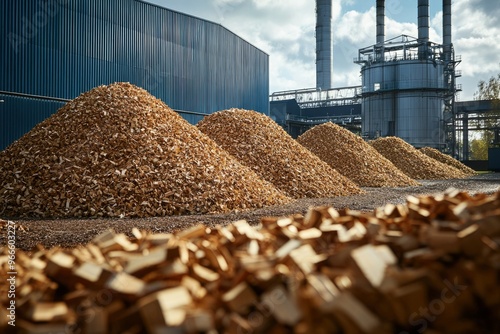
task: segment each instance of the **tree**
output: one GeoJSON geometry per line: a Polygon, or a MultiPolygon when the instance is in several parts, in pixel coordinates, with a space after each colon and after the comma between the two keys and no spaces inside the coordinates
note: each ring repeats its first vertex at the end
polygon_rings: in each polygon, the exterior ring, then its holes
{"type": "Polygon", "coordinates": [[[484,119],[478,120],[476,125],[486,129],[481,133],[481,137],[472,141],[470,145],[470,155],[472,160],[487,160],[488,156],[487,152],[489,147],[496,146],[500,144],[497,142],[500,131],[500,72],[496,77],[492,76],[488,81],[481,80],[478,84],[478,91],[474,94],[475,100],[487,100],[491,101],[492,110],[483,114],[484,119]]]}

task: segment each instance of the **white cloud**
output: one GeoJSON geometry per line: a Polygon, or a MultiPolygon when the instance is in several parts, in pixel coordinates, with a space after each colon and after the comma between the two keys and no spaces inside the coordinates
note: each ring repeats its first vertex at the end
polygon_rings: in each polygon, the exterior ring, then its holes
{"type": "MultiPolygon", "coordinates": [[[[155,1],[167,7],[171,4],[177,3],[191,14],[210,19],[220,23],[270,55],[270,91],[274,91],[315,87],[315,0],[218,0],[162,1],[155,1]],[[201,11],[211,4],[212,11],[201,11]],[[196,14],[198,6],[201,12],[196,14]]],[[[462,100],[472,99],[479,80],[486,80],[500,71],[500,44],[497,40],[500,35],[500,7],[497,0],[452,0],[453,41],[456,53],[462,56],[462,63],[456,68],[464,74],[457,82],[463,84],[462,100]]],[[[337,87],[360,84],[359,65],[352,63],[359,49],[375,44],[375,0],[368,2],[357,0],[337,0],[333,2],[334,46],[334,83],[337,87]]],[[[418,37],[416,1],[386,0],[386,40],[403,34],[418,37]]],[[[442,22],[441,1],[432,1],[430,9],[437,13],[432,17],[430,31],[430,40],[436,43],[442,43],[442,22]]]]}

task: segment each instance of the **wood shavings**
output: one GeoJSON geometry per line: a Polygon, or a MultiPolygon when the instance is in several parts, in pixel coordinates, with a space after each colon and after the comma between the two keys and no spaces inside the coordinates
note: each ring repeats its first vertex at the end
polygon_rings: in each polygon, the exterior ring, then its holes
{"type": "Polygon", "coordinates": [[[438,161],[421,152],[400,138],[396,137],[383,137],[369,142],[377,151],[390,161],[398,168],[411,178],[419,180],[436,180],[464,178],[469,175],[453,167],[438,161]]]}
{"type": "Polygon", "coordinates": [[[142,217],[225,212],[285,203],[291,200],[268,182],[262,180],[252,171],[238,162],[206,136],[163,103],[144,90],[127,83],[116,83],[106,86],[99,86],[79,96],[0,153],[0,215],[10,217],[24,216],[45,218],[67,217],[142,217]]]}
{"type": "Polygon", "coordinates": [[[297,141],[342,174],[350,179],[360,186],[371,187],[397,187],[416,186],[419,184],[407,176],[360,137],[350,131],[330,122],[313,127],[297,138],[297,141]]]}
{"type": "Polygon", "coordinates": [[[224,149],[254,171],[261,177],[273,184],[292,198],[313,198],[342,196],[360,193],[361,191],[353,182],[332,168],[298,143],[283,130],[280,126],[267,116],[254,111],[233,108],[211,114],[198,123],[197,127],[211,138],[224,149]]]}

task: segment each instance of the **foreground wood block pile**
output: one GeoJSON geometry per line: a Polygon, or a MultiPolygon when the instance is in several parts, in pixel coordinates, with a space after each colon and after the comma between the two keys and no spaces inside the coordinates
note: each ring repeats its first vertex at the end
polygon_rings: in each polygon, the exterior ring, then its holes
{"type": "Polygon", "coordinates": [[[439,161],[421,152],[400,138],[396,137],[383,137],[369,142],[377,151],[390,161],[398,168],[410,177],[417,180],[432,179],[438,180],[443,179],[448,179],[465,178],[471,175],[448,164],[439,161]]]}
{"type": "Polygon", "coordinates": [[[287,195],[293,198],[313,198],[343,196],[360,193],[361,191],[355,183],[343,175],[298,143],[280,126],[269,117],[254,111],[234,108],[217,112],[205,117],[196,126],[228,152],[259,175],[263,179],[271,183],[287,195]]]}
{"type": "Polygon", "coordinates": [[[297,138],[297,141],[331,166],[360,186],[371,187],[399,187],[415,186],[420,185],[401,171],[392,163],[359,136],[344,128],[330,122],[313,127],[297,138]]]}
{"type": "Polygon", "coordinates": [[[0,153],[0,215],[10,217],[146,217],[233,211],[285,203],[291,200],[271,184],[263,180],[249,168],[242,165],[215,143],[162,102],[144,90],[128,83],[117,83],[97,87],[77,97],[0,153]]]}
{"type": "MultiPolygon", "coordinates": [[[[491,333],[499,331],[500,305],[500,194],[471,196],[453,189],[440,195],[408,198],[406,205],[387,205],[369,213],[323,207],[312,209],[304,215],[279,218],[262,218],[260,227],[252,227],[245,221],[238,221],[228,226],[211,229],[201,225],[173,234],[152,234],[134,229],[132,238],[109,231],[97,236],[90,244],[73,249],[39,249],[30,254],[17,251],[16,333],[331,333],[491,333]]],[[[7,292],[2,282],[0,318],[0,332],[13,331],[6,323],[7,292]]],[[[7,269],[7,248],[0,257],[1,270],[7,269]]]]}

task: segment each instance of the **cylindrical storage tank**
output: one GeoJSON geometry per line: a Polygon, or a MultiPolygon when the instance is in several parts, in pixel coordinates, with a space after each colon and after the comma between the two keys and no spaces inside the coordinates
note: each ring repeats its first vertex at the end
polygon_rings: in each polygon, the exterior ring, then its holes
{"type": "Polygon", "coordinates": [[[333,46],[332,23],[332,0],[317,0],[316,3],[316,80],[316,88],[325,90],[333,87],[332,81],[333,65],[333,46]]]}
{"type": "Polygon", "coordinates": [[[442,135],[443,104],[441,94],[442,90],[446,88],[444,82],[442,64],[435,64],[430,61],[409,60],[405,61],[389,62],[369,65],[362,68],[363,88],[362,117],[362,133],[371,138],[379,136],[399,136],[409,143],[417,147],[427,146],[440,148],[443,142],[442,135]]]}

